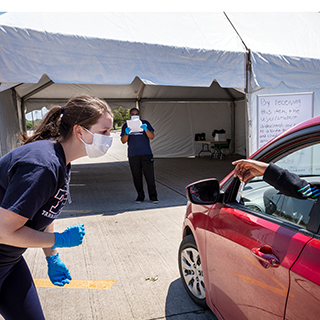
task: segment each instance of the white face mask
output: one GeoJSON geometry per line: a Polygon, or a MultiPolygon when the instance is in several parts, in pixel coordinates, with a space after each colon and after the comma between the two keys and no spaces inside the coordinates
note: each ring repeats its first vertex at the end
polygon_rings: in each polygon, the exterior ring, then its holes
{"type": "Polygon", "coordinates": [[[131,120],[139,120],[140,119],[139,115],[133,115],[132,117],[131,115],[131,120]]]}
{"type": "Polygon", "coordinates": [[[80,140],[85,144],[86,152],[88,156],[88,157],[93,158],[99,157],[105,155],[108,149],[111,147],[113,138],[110,136],[100,134],[96,133],[92,133],[92,132],[85,128],[82,128],[94,136],[92,144],[89,144],[85,143],[81,138],[80,140]]]}

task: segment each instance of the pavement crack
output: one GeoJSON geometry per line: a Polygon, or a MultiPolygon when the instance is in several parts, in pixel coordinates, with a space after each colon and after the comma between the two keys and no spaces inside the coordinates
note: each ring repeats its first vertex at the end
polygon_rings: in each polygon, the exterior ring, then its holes
{"type": "Polygon", "coordinates": [[[172,187],[171,187],[167,184],[162,182],[157,179],[156,178],[156,182],[159,184],[160,184],[173,191],[180,195],[183,195],[181,196],[185,197],[187,196],[183,193],[179,191],[172,187]]]}

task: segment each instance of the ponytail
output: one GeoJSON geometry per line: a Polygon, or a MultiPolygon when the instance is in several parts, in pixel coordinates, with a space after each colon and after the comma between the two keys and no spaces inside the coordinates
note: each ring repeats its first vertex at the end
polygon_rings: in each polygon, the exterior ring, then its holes
{"type": "Polygon", "coordinates": [[[59,129],[61,119],[61,115],[63,110],[61,107],[57,106],[50,109],[50,110],[45,116],[44,118],[39,124],[33,135],[29,137],[24,133],[20,133],[20,139],[22,140],[22,144],[26,144],[37,140],[44,140],[54,138],[56,138],[60,136],[59,129]]]}
{"type": "Polygon", "coordinates": [[[113,114],[110,108],[106,102],[98,98],[85,95],[81,95],[70,99],[64,107],[57,106],[52,108],[46,115],[37,128],[34,133],[33,136],[29,137],[25,134],[20,134],[20,138],[24,144],[38,140],[52,139],[61,136],[66,140],[71,137],[74,125],[79,125],[89,129],[92,125],[96,123],[101,116],[106,113],[110,114],[113,118],[113,114]]]}

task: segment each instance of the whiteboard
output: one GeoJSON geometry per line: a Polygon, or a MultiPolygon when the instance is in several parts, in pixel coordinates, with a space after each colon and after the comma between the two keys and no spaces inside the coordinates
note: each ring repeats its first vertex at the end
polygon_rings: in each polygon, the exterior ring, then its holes
{"type": "Polygon", "coordinates": [[[268,95],[257,95],[258,101],[257,105],[258,107],[258,128],[257,126],[258,148],[259,148],[281,133],[295,125],[313,117],[313,92],[309,93],[286,94],[268,95]]]}

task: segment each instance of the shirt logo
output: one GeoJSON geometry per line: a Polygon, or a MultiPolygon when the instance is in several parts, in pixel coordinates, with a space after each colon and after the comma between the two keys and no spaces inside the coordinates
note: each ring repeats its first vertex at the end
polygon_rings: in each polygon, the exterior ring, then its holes
{"type": "Polygon", "coordinates": [[[49,211],[44,210],[42,211],[42,215],[47,217],[53,219],[57,218],[60,214],[67,200],[68,195],[67,194],[67,190],[63,189],[60,188],[54,197],[54,199],[56,199],[57,200],[55,204],[51,205],[49,211]]]}

